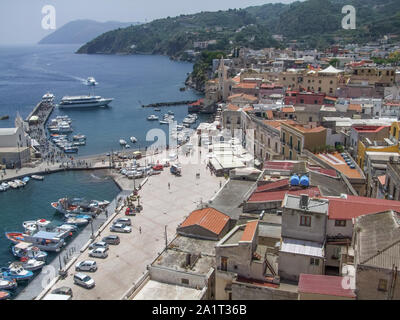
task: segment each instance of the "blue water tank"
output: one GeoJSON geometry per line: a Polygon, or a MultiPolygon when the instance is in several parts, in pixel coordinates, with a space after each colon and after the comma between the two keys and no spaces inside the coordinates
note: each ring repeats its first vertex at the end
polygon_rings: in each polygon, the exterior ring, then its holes
{"type": "Polygon", "coordinates": [[[300,181],[300,178],[296,175],[294,175],[290,177],[290,185],[293,186],[298,186],[300,181]]]}
{"type": "Polygon", "coordinates": [[[300,185],[306,187],[310,186],[309,185],[309,178],[306,176],[302,176],[300,179],[300,185]]]}

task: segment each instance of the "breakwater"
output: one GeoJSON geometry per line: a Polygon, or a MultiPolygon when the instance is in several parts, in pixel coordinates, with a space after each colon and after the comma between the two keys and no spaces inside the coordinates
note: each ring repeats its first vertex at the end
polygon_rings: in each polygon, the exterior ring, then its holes
{"type": "Polygon", "coordinates": [[[166,102],[153,103],[153,104],[142,105],[143,108],[160,107],[170,106],[185,105],[191,104],[197,102],[197,100],[186,100],[182,101],[166,102]]]}

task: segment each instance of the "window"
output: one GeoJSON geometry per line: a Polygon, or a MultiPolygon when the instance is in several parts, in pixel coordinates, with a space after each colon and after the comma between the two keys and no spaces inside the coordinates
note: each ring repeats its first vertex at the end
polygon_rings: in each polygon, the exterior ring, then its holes
{"type": "Polygon", "coordinates": [[[304,99],[300,99],[300,103],[303,104],[304,104],[304,99]]]}
{"type": "Polygon", "coordinates": [[[333,93],[333,89],[331,87],[329,90],[329,93],[333,94],[331,93],[333,93]]]}
{"type": "Polygon", "coordinates": [[[319,259],[317,258],[310,258],[310,265],[320,266],[319,265],[319,259]]]}
{"type": "Polygon", "coordinates": [[[181,281],[182,284],[189,285],[189,280],[187,279],[182,278],[181,281]]]}
{"type": "Polygon", "coordinates": [[[228,258],[226,257],[221,257],[221,270],[223,271],[227,271],[227,266],[228,258]]]}
{"type": "Polygon", "coordinates": [[[383,279],[379,279],[378,290],[381,291],[387,291],[387,280],[383,279]]]}
{"type": "Polygon", "coordinates": [[[301,151],[300,142],[298,139],[297,144],[297,150],[300,152],[301,151]]]}
{"type": "Polygon", "coordinates": [[[289,144],[291,148],[293,145],[293,136],[290,136],[289,140],[289,144]]]}
{"type": "Polygon", "coordinates": [[[312,122],[312,116],[309,117],[309,122],[312,122]]]}
{"type": "Polygon", "coordinates": [[[289,160],[292,160],[292,152],[290,149],[289,154],[289,160]]]}
{"type": "Polygon", "coordinates": [[[311,225],[311,216],[300,216],[300,226],[305,226],[310,227],[311,225]]]}
{"type": "Polygon", "coordinates": [[[346,225],[346,220],[335,220],[335,226],[340,227],[345,227],[346,225]]]}

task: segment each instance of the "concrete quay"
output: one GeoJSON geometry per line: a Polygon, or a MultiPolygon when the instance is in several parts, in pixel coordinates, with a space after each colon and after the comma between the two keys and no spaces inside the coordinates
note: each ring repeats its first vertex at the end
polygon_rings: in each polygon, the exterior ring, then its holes
{"type": "MultiPolygon", "coordinates": [[[[225,179],[211,174],[207,169],[205,161],[194,163],[182,164],[182,177],[176,177],[171,174],[168,167],[159,175],[149,176],[139,193],[144,210],[132,217],[132,232],[127,234],[118,233],[122,243],[116,246],[110,246],[109,255],[106,259],[89,258],[87,249],[80,254],[76,261],[81,261],[87,259],[95,259],[98,264],[98,271],[88,274],[96,281],[96,286],[89,290],[78,286],[73,283],[74,267],[72,266],[67,270],[68,274],[66,278],[58,280],[48,291],[63,286],[71,287],[73,291],[73,299],[82,300],[108,299],[115,300],[122,299],[146,273],[148,265],[152,263],[163,250],[166,244],[176,237],[176,228],[185,218],[203,202],[207,201],[217,193],[225,179]]],[[[117,234],[109,231],[108,225],[94,241],[98,241],[103,237],[110,234],[117,234]]],[[[124,207],[112,220],[124,216],[124,207]]],[[[125,183],[133,183],[133,180],[126,179],[125,183]]]]}

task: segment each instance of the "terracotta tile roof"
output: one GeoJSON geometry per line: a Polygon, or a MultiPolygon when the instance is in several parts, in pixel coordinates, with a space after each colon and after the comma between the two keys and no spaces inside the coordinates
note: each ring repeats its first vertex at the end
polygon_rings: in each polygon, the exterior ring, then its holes
{"type": "Polygon", "coordinates": [[[240,109],[239,106],[237,106],[233,104],[228,104],[227,107],[228,110],[233,111],[238,111],[240,109]]]}
{"type": "Polygon", "coordinates": [[[240,240],[241,241],[249,242],[252,241],[255,235],[258,225],[258,220],[254,220],[254,221],[247,222],[245,229],[240,240]]]}
{"type": "Polygon", "coordinates": [[[337,276],[318,275],[308,274],[300,274],[298,286],[298,293],[309,293],[325,295],[336,296],[343,297],[356,298],[354,291],[350,289],[344,289],[342,283],[344,278],[337,276]]]}
{"type": "Polygon", "coordinates": [[[295,108],[293,107],[283,107],[281,110],[282,112],[287,113],[291,113],[295,112],[295,108]]]}
{"type": "Polygon", "coordinates": [[[362,108],[360,104],[349,104],[348,110],[352,111],[361,112],[362,112],[362,108]]]}
{"type": "Polygon", "coordinates": [[[336,153],[328,154],[316,154],[317,157],[335,169],[343,174],[348,178],[360,179],[363,178],[363,177],[359,171],[355,168],[356,169],[351,169],[347,164],[343,158],[339,153],[335,152],[336,153]],[[332,161],[328,161],[327,158],[331,160],[332,161]]]}
{"type": "Polygon", "coordinates": [[[286,125],[295,129],[303,133],[305,133],[322,132],[326,130],[326,128],[322,126],[315,127],[311,128],[308,128],[300,124],[296,123],[287,123],[286,125]]]}
{"type": "Polygon", "coordinates": [[[262,192],[276,190],[282,189],[282,187],[289,187],[289,179],[287,178],[288,179],[284,179],[272,182],[273,183],[266,183],[268,184],[258,186],[255,192],[262,192]]]}
{"type": "Polygon", "coordinates": [[[272,120],[273,118],[273,111],[271,110],[267,110],[266,113],[267,119],[272,120]]]}
{"type": "Polygon", "coordinates": [[[241,98],[245,100],[251,101],[255,101],[259,100],[255,96],[241,93],[239,94],[235,94],[228,97],[228,101],[236,98],[241,98]]]}
{"type": "Polygon", "coordinates": [[[255,89],[257,87],[257,83],[238,83],[240,84],[236,84],[233,88],[246,89],[255,89]]]}
{"type": "Polygon", "coordinates": [[[389,126],[370,126],[364,125],[366,126],[361,126],[353,125],[352,128],[357,131],[363,133],[361,132],[366,132],[371,133],[376,132],[374,133],[378,132],[387,127],[391,127],[389,126]]]}
{"type": "Polygon", "coordinates": [[[240,76],[234,76],[236,77],[232,78],[232,82],[233,81],[237,83],[240,83],[240,76]]]}
{"type": "Polygon", "coordinates": [[[313,187],[305,189],[301,188],[296,190],[285,190],[265,192],[254,192],[250,197],[247,202],[269,202],[282,201],[284,198],[286,194],[295,195],[307,194],[311,197],[319,197],[321,196],[321,192],[319,188],[317,187],[313,187]]]}
{"type": "Polygon", "coordinates": [[[350,220],[359,216],[367,214],[376,213],[384,211],[389,210],[400,212],[400,201],[380,199],[356,196],[347,195],[347,199],[338,198],[326,197],[329,201],[328,215],[328,219],[335,220],[350,220]]]}
{"type": "Polygon", "coordinates": [[[181,228],[189,226],[196,225],[200,226],[218,235],[229,221],[229,217],[223,213],[213,208],[203,208],[205,209],[196,210],[191,213],[180,226],[181,228]]]}

